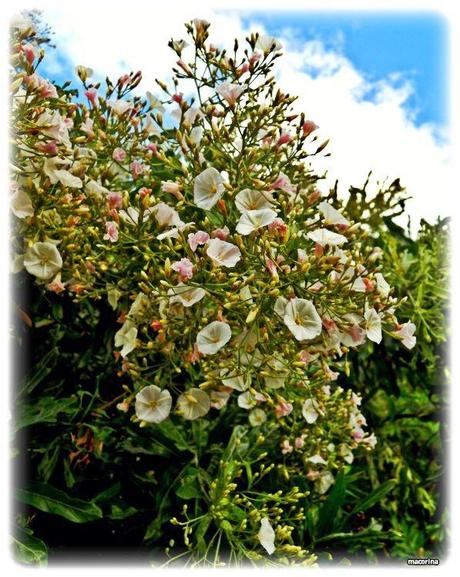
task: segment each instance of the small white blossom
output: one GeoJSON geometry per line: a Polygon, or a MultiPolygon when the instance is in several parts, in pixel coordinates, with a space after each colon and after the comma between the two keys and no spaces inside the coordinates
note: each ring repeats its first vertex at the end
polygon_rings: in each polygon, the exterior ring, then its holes
{"type": "Polygon", "coordinates": [[[227,101],[230,106],[234,106],[237,100],[245,90],[244,86],[238,84],[234,84],[226,82],[220,84],[216,90],[216,91],[223,99],[227,101]]]}
{"type": "Polygon", "coordinates": [[[256,406],[257,402],[257,399],[248,391],[247,391],[240,394],[237,399],[238,406],[241,408],[249,410],[256,406]]]}
{"type": "Polygon", "coordinates": [[[164,420],[168,417],[171,410],[172,402],[172,397],[168,390],[162,390],[158,387],[154,385],[146,386],[136,395],[135,402],[135,406],[136,416],[141,420],[150,423],[158,423],[164,420]]]}
{"type": "Polygon", "coordinates": [[[235,370],[231,371],[225,370],[227,369],[222,369],[220,373],[221,378],[222,382],[225,386],[241,392],[246,391],[249,387],[251,383],[251,376],[249,372],[241,373],[235,370]]]}
{"type": "Polygon", "coordinates": [[[282,44],[276,39],[270,36],[266,35],[260,35],[257,40],[256,45],[256,49],[261,50],[264,54],[268,54],[272,50],[276,52],[282,50],[282,44]]]}
{"type": "Polygon", "coordinates": [[[47,280],[54,276],[62,267],[62,258],[58,250],[54,244],[50,242],[37,242],[29,248],[28,248],[24,255],[24,268],[31,274],[42,280],[47,280]]]}
{"type": "Polygon", "coordinates": [[[208,241],[206,253],[213,261],[222,266],[229,268],[233,268],[238,263],[241,258],[241,253],[239,248],[234,244],[215,238],[208,241]]]}
{"type": "Polygon", "coordinates": [[[11,209],[14,215],[18,218],[23,219],[34,215],[34,211],[31,199],[27,193],[21,189],[19,189],[11,196],[11,209]]]}
{"type": "Polygon", "coordinates": [[[374,308],[366,309],[364,316],[365,320],[365,329],[368,339],[376,343],[380,343],[382,339],[381,320],[379,315],[374,308]]]}
{"type": "Polygon", "coordinates": [[[177,401],[177,406],[181,415],[187,420],[194,420],[207,414],[210,409],[211,404],[210,399],[207,393],[198,388],[191,388],[180,395],[177,401]]]}
{"type": "Polygon", "coordinates": [[[211,167],[206,169],[195,178],[194,187],[194,202],[200,209],[209,210],[220,200],[225,190],[223,177],[215,168],[211,167]]]}
{"type": "Polygon", "coordinates": [[[182,283],[180,283],[167,291],[170,297],[169,301],[171,305],[172,304],[177,302],[181,303],[184,307],[190,307],[198,302],[206,295],[206,291],[199,287],[191,287],[182,283]]]}
{"type": "Polygon", "coordinates": [[[256,408],[249,413],[249,417],[248,418],[250,423],[252,427],[260,426],[264,423],[266,422],[267,418],[266,412],[261,409],[256,408]]]}
{"type": "Polygon", "coordinates": [[[305,299],[295,298],[289,301],[286,306],[283,318],[284,322],[296,339],[300,341],[306,340],[310,340],[318,336],[322,330],[322,321],[312,302],[305,299]]]}
{"type": "Polygon", "coordinates": [[[390,292],[391,288],[389,284],[386,281],[381,273],[376,273],[375,276],[377,291],[381,297],[386,298],[387,298],[390,292]]]}
{"type": "Polygon", "coordinates": [[[322,201],[318,206],[318,208],[323,216],[325,224],[349,226],[350,222],[337,210],[333,207],[326,201],[322,201]]]}
{"type": "Polygon", "coordinates": [[[323,247],[327,245],[335,246],[344,244],[348,240],[345,236],[335,233],[324,228],[320,228],[310,232],[306,236],[316,243],[323,247]]]}
{"type": "Polygon", "coordinates": [[[267,192],[249,189],[244,189],[237,194],[235,198],[235,203],[238,210],[242,213],[254,210],[262,209],[266,208],[269,209],[273,207],[274,201],[271,193],[267,192]]]}
{"type": "Polygon", "coordinates": [[[126,320],[123,325],[115,335],[115,347],[122,347],[121,353],[122,357],[126,357],[137,345],[137,336],[138,330],[135,324],[130,320],[126,320]]]}
{"type": "Polygon", "coordinates": [[[270,556],[275,550],[275,533],[267,517],[261,518],[261,526],[258,535],[259,542],[266,551],[270,556]]]}
{"type": "Polygon", "coordinates": [[[221,348],[227,344],[231,337],[231,331],[230,327],[227,323],[219,321],[213,321],[205,327],[197,334],[196,341],[198,351],[203,354],[209,355],[217,353],[221,348]]]}
{"type": "Polygon", "coordinates": [[[302,414],[308,424],[313,424],[317,419],[319,415],[317,411],[317,402],[311,399],[307,399],[303,404],[302,410],[302,414]]]}
{"type": "Polygon", "coordinates": [[[334,477],[330,471],[324,471],[316,481],[315,484],[316,489],[321,496],[326,493],[335,481],[334,477]]]}
{"type": "Polygon", "coordinates": [[[411,322],[408,322],[403,324],[399,330],[394,332],[394,335],[402,340],[402,344],[408,349],[412,349],[416,343],[416,338],[414,334],[416,328],[415,324],[411,322]]]}
{"type": "Polygon", "coordinates": [[[270,224],[275,220],[277,214],[274,210],[268,209],[259,209],[257,210],[250,210],[242,214],[237,224],[236,229],[239,234],[244,235],[250,235],[252,232],[270,224]]]}

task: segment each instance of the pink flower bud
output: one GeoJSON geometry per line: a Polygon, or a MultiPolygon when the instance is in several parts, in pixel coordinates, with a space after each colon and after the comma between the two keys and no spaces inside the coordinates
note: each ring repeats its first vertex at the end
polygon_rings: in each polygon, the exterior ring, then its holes
{"type": "Polygon", "coordinates": [[[95,88],[91,88],[86,91],[85,92],[86,97],[87,97],[91,104],[95,107],[98,105],[97,95],[97,91],[95,88]]]}
{"type": "Polygon", "coordinates": [[[121,148],[117,148],[119,147],[115,148],[112,154],[112,158],[116,161],[118,162],[122,162],[126,159],[127,153],[121,148]]]}
{"type": "Polygon", "coordinates": [[[282,219],[278,217],[279,218],[275,218],[273,222],[271,222],[268,226],[268,230],[271,232],[278,232],[281,236],[285,234],[287,232],[288,228],[286,224],[282,219]]]}
{"type": "Polygon", "coordinates": [[[108,197],[107,195],[108,203],[110,208],[120,208],[122,205],[122,195],[118,192],[109,192],[108,197]]]}
{"type": "Polygon", "coordinates": [[[291,137],[290,135],[286,133],[282,133],[279,138],[275,145],[276,147],[280,147],[282,145],[290,142],[291,141],[291,137]]]}
{"type": "Polygon", "coordinates": [[[211,237],[213,238],[217,238],[225,241],[228,237],[230,233],[230,231],[226,225],[224,228],[220,228],[216,229],[211,232],[211,237]]]}
{"type": "Polygon", "coordinates": [[[107,221],[105,225],[106,227],[106,233],[103,238],[105,240],[110,240],[112,243],[117,242],[118,238],[118,226],[116,222],[114,221],[107,221]]]}
{"type": "Polygon", "coordinates": [[[288,454],[292,452],[293,451],[293,447],[290,444],[289,440],[286,439],[282,441],[281,446],[281,452],[284,454],[288,454]]]}
{"type": "Polygon", "coordinates": [[[52,156],[56,155],[58,151],[57,148],[57,143],[54,141],[51,141],[47,142],[40,142],[36,144],[37,149],[46,154],[48,154],[52,156]]]}
{"type": "Polygon", "coordinates": [[[179,104],[182,102],[183,98],[183,97],[182,93],[177,93],[173,95],[172,98],[173,101],[179,104]]]}
{"type": "Polygon", "coordinates": [[[21,49],[28,63],[31,64],[33,63],[37,55],[37,51],[35,47],[31,44],[28,43],[21,46],[21,49]]]}
{"type": "Polygon", "coordinates": [[[302,128],[303,134],[305,138],[309,135],[319,127],[313,122],[314,121],[308,120],[303,123],[302,128]]]}
{"type": "Polygon", "coordinates": [[[276,405],[275,410],[275,412],[276,418],[280,418],[289,415],[292,411],[294,406],[290,403],[285,401],[281,401],[276,405]]]}

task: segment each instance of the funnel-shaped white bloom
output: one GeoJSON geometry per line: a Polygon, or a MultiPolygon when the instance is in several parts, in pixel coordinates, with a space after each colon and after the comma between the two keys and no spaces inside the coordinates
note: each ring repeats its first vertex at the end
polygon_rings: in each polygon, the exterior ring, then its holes
{"type": "Polygon", "coordinates": [[[250,235],[252,232],[270,224],[275,220],[277,213],[273,210],[264,208],[266,209],[250,210],[242,214],[236,227],[237,233],[244,235],[250,235]]]}
{"type": "Polygon", "coordinates": [[[49,279],[55,275],[62,267],[62,259],[60,254],[55,245],[50,242],[37,242],[27,250],[24,256],[24,266],[29,273],[40,279],[45,280],[49,279]]]}
{"type": "Polygon", "coordinates": [[[158,387],[154,385],[146,386],[136,395],[135,406],[136,415],[140,420],[152,423],[158,423],[164,420],[168,417],[171,410],[172,402],[172,397],[168,390],[162,390],[158,387]]]}
{"type": "Polygon", "coordinates": [[[209,396],[205,392],[198,388],[191,388],[179,396],[177,403],[178,408],[184,419],[193,420],[205,415],[209,411],[211,404],[209,396]]]}
{"type": "Polygon", "coordinates": [[[245,90],[245,87],[243,85],[226,82],[221,83],[216,90],[216,91],[223,99],[227,101],[230,106],[234,106],[237,100],[245,90]]]}
{"type": "Polygon", "coordinates": [[[241,253],[238,247],[231,243],[215,238],[210,240],[209,241],[206,253],[213,261],[222,266],[233,268],[239,261],[241,257],[241,253]]]}
{"type": "Polygon", "coordinates": [[[416,342],[416,338],[414,334],[416,328],[415,324],[411,322],[408,322],[403,324],[399,330],[393,334],[402,340],[402,343],[406,348],[411,349],[415,346],[416,342]]]}
{"type": "Polygon", "coordinates": [[[391,288],[389,284],[386,281],[381,273],[376,273],[375,276],[377,290],[380,296],[384,297],[382,298],[387,298],[390,292],[391,288]]]}
{"type": "Polygon", "coordinates": [[[152,207],[152,211],[158,224],[160,227],[173,226],[180,226],[184,224],[176,210],[171,207],[165,203],[161,202],[152,207]]]}
{"type": "Polygon", "coordinates": [[[249,387],[251,383],[251,376],[249,372],[244,372],[236,370],[230,371],[222,369],[220,373],[221,379],[224,386],[229,387],[233,389],[241,392],[246,391],[249,387]]]}
{"type": "Polygon", "coordinates": [[[275,543],[274,545],[275,537],[275,533],[267,517],[261,518],[261,526],[258,535],[259,542],[266,551],[270,556],[275,550],[275,543]]]}
{"type": "Polygon", "coordinates": [[[368,339],[376,343],[380,343],[382,339],[381,320],[379,315],[374,308],[366,309],[364,316],[365,320],[365,329],[368,339]]]}
{"type": "Polygon", "coordinates": [[[21,219],[35,215],[31,199],[27,193],[21,189],[19,189],[11,196],[11,210],[15,216],[21,219]]]}
{"type": "Polygon", "coordinates": [[[260,50],[266,54],[268,54],[271,50],[278,51],[282,50],[282,44],[278,40],[273,37],[266,35],[260,35],[257,40],[255,47],[260,50]]]}
{"type": "Polygon", "coordinates": [[[205,290],[199,287],[191,287],[181,283],[176,286],[168,290],[168,295],[170,295],[169,303],[172,304],[177,302],[181,304],[186,307],[190,307],[197,303],[205,296],[206,292],[205,290]]]}
{"type": "Polygon", "coordinates": [[[241,213],[244,213],[249,211],[262,209],[266,208],[270,209],[273,205],[273,198],[271,193],[267,192],[249,189],[245,189],[236,194],[235,201],[236,206],[241,213]]]}
{"type": "Polygon", "coordinates": [[[115,347],[122,347],[121,354],[124,358],[136,347],[137,341],[137,334],[138,330],[135,324],[131,320],[126,320],[121,328],[115,335],[115,347]]]}
{"type": "Polygon", "coordinates": [[[335,233],[324,228],[320,228],[310,232],[306,236],[316,243],[323,247],[327,245],[334,246],[341,245],[348,241],[345,236],[335,233]]]}
{"type": "Polygon", "coordinates": [[[322,329],[322,321],[312,302],[305,299],[297,298],[293,298],[287,304],[284,313],[283,320],[284,322],[296,339],[300,341],[313,339],[321,333],[322,329]]]}
{"type": "Polygon", "coordinates": [[[318,206],[318,208],[323,216],[325,224],[349,226],[350,222],[337,210],[333,207],[326,201],[322,201],[318,206]]]}
{"type": "Polygon", "coordinates": [[[304,403],[302,409],[302,414],[308,424],[313,424],[317,419],[319,415],[317,411],[317,405],[315,401],[311,399],[307,399],[304,403]]]}
{"type": "Polygon", "coordinates": [[[215,168],[209,167],[196,177],[194,185],[194,203],[200,208],[206,210],[210,210],[221,198],[225,190],[223,177],[215,168]]]}
{"type": "Polygon", "coordinates": [[[206,355],[216,354],[231,338],[231,331],[230,327],[227,323],[219,321],[213,321],[205,327],[197,334],[196,343],[199,352],[206,355]]]}

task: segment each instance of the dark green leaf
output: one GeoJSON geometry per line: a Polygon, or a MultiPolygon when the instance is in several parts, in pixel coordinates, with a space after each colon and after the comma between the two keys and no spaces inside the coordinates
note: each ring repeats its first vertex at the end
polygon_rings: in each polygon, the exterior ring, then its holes
{"type": "Polygon", "coordinates": [[[14,534],[11,538],[11,543],[13,550],[13,556],[18,562],[30,565],[46,566],[48,558],[48,551],[45,543],[36,537],[30,532],[18,527],[17,527],[14,534]]]}
{"type": "Polygon", "coordinates": [[[102,517],[102,511],[96,504],[71,497],[62,491],[49,485],[33,482],[25,489],[18,489],[17,494],[18,500],[26,504],[45,512],[61,516],[75,523],[83,523],[95,520],[102,517]]]}

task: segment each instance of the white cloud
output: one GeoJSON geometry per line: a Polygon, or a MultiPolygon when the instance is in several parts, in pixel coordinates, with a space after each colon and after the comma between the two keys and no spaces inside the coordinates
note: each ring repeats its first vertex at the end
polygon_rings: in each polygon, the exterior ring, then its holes
{"type": "MultiPolygon", "coordinates": [[[[316,168],[328,170],[328,185],[339,179],[340,189],[345,192],[350,184],[358,186],[363,184],[369,171],[373,171],[374,181],[399,177],[414,200],[408,204],[414,226],[422,217],[432,222],[438,215],[445,216],[451,213],[448,165],[448,145],[437,137],[437,127],[426,124],[418,127],[414,122],[414,116],[405,106],[412,89],[410,82],[403,80],[398,70],[390,76],[371,83],[339,50],[347,39],[339,35],[336,45],[329,50],[318,40],[300,43],[298,32],[286,29],[280,39],[285,49],[283,59],[278,61],[278,78],[282,89],[299,96],[299,107],[320,126],[319,136],[332,139],[328,149],[332,156],[315,163],[316,168]],[[373,100],[364,99],[370,92],[373,100]]],[[[142,70],[144,77],[142,86],[145,90],[155,88],[154,78],[167,78],[177,58],[167,47],[168,39],[185,37],[184,23],[197,16],[212,22],[211,37],[214,42],[231,48],[235,37],[243,40],[250,30],[266,31],[254,21],[247,27],[238,13],[188,7],[163,7],[161,12],[144,10],[141,16],[134,11],[114,5],[108,13],[106,6],[94,4],[90,17],[74,5],[66,4],[63,8],[54,7],[45,12],[45,18],[56,32],[56,42],[72,63],[89,66],[102,76],[114,77],[131,70],[142,70]]]]}

